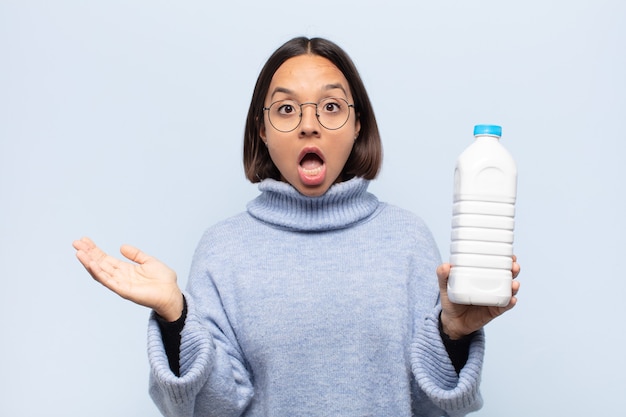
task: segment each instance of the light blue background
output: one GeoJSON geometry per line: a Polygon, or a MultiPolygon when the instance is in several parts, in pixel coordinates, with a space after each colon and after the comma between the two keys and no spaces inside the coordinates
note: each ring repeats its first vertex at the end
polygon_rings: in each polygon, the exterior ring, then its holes
{"type": "Polygon", "coordinates": [[[488,327],[488,347],[483,377],[484,407],[476,416],[571,416],[614,415],[626,392],[624,275],[626,110],[626,3],[618,0],[436,1],[223,1],[0,1],[0,315],[2,319],[0,410],[1,416],[158,416],[147,394],[148,369],[145,348],[147,310],[120,299],[90,279],[76,260],[70,242],[86,234],[114,254],[121,243],[133,243],[177,269],[183,286],[195,246],[204,228],[241,210],[258,191],[244,179],[241,158],[243,124],[256,76],[268,55],[283,42],[297,35],[328,37],[343,46],[355,60],[374,103],[385,146],[384,170],[371,188],[381,199],[419,213],[431,227],[446,260],[448,256],[452,174],[455,157],[470,143],[474,123],[498,123],[504,127],[503,143],[519,162],[516,250],[522,265],[520,304],[488,327]]]}

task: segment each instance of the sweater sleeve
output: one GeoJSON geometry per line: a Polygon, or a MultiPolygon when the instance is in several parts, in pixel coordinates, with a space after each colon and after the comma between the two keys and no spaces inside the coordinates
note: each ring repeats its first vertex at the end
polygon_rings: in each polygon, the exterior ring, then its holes
{"type": "Polygon", "coordinates": [[[189,313],[187,317],[184,327],[180,334],[180,349],[179,376],[172,371],[160,327],[155,314],[153,313],[148,328],[148,356],[151,367],[150,384],[150,394],[162,414],[166,416],[181,416],[190,417],[194,416],[195,401],[197,396],[207,381],[215,360],[215,347],[211,337],[202,337],[206,332],[202,323],[189,313]]]}
{"type": "Polygon", "coordinates": [[[253,396],[251,376],[236,336],[224,307],[220,292],[212,274],[211,249],[214,245],[205,237],[200,243],[192,264],[188,282],[184,294],[187,305],[187,315],[180,335],[179,368],[179,376],[172,370],[160,326],[153,313],[148,328],[148,356],[151,368],[150,381],[150,395],[162,414],[167,417],[240,417],[253,396]]]}
{"type": "Polygon", "coordinates": [[[476,332],[469,340],[465,340],[459,345],[445,340],[440,331],[440,318],[441,309],[439,288],[436,270],[441,263],[441,258],[434,238],[424,223],[414,234],[416,238],[415,260],[413,266],[410,294],[414,308],[414,317],[412,338],[409,350],[411,369],[414,376],[416,402],[414,404],[416,415],[445,415],[449,417],[461,417],[482,407],[482,399],[479,389],[484,350],[484,335],[482,331],[476,332]]]}
{"type": "Polygon", "coordinates": [[[180,348],[179,377],[172,371],[160,327],[153,313],[149,324],[148,337],[148,355],[151,367],[150,384],[150,395],[162,414],[167,417],[218,417],[239,417],[252,397],[253,391],[251,380],[242,360],[237,357],[236,350],[227,336],[212,321],[223,322],[218,318],[208,321],[202,318],[202,313],[193,297],[186,293],[188,308],[187,318],[180,334],[180,348]]]}
{"type": "Polygon", "coordinates": [[[411,347],[411,360],[413,373],[420,388],[436,406],[443,410],[451,417],[459,417],[480,409],[482,405],[482,399],[479,389],[485,343],[483,330],[477,332],[470,341],[467,361],[458,374],[440,334],[439,323],[440,305],[435,310],[425,318],[422,328],[411,347]]]}

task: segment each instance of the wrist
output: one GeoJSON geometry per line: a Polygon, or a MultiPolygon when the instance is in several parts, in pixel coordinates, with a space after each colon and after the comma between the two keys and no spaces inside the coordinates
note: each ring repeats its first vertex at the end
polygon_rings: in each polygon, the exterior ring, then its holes
{"type": "Polygon", "coordinates": [[[463,332],[458,330],[458,325],[455,324],[454,320],[450,318],[442,311],[439,316],[440,324],[440,330],[451,340],[457,340],[461,339],[468,335],[463,332]]]}
{"type": "Polygon", "coordinates": [[[184,307],[184,300],[182,292],[178,288],[176,293],[172,295],[170,302],[161,308],[155,309],[154,310],[158,316],[168,322],[175,322],[180,318],[183,313],[184,307]]]}

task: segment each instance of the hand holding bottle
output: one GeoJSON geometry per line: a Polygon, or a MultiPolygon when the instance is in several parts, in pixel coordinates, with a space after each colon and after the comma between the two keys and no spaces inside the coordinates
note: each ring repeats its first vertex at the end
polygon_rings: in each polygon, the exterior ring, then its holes
{"type": "Polygon", "coordinates": [[[451,268],[450,264],[446,263],[440,265],[437,269],[441,299],[442,312],[440,318],[443,330],[451,339],[458,339],[480,329],[495,318],[501,315],[515,306],[517,302],[517,294],[521,285],[515,278],[520,274],[520,266],[517,262],[517,258],[513,254],[511,274],[513,279],[511,285],[511,295],[510,300],[506,306],[495,306],[458,304],[451,301],[448,296],[448,281],[451,268]]]}

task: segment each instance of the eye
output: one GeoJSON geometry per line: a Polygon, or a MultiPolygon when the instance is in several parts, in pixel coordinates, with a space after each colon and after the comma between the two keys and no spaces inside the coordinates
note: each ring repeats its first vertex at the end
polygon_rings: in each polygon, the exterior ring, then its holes
{"type": "Polygon", "coordinates": [[[332,99],[327,99],[322,102],[320,108],[321,106],[321,111],[325,113],[338,113],[342,111],[342,104],[340,100],[338,99],[330,98],[332,99]]]}
{"type": "Polygon", "coordinates": [[[296,105],[292,102],[279,102],[277,103],[276,104],[276,111],[278,114],[287,116],[289,115],[293,115],[297,113],[296,109],[296,105]]]}

